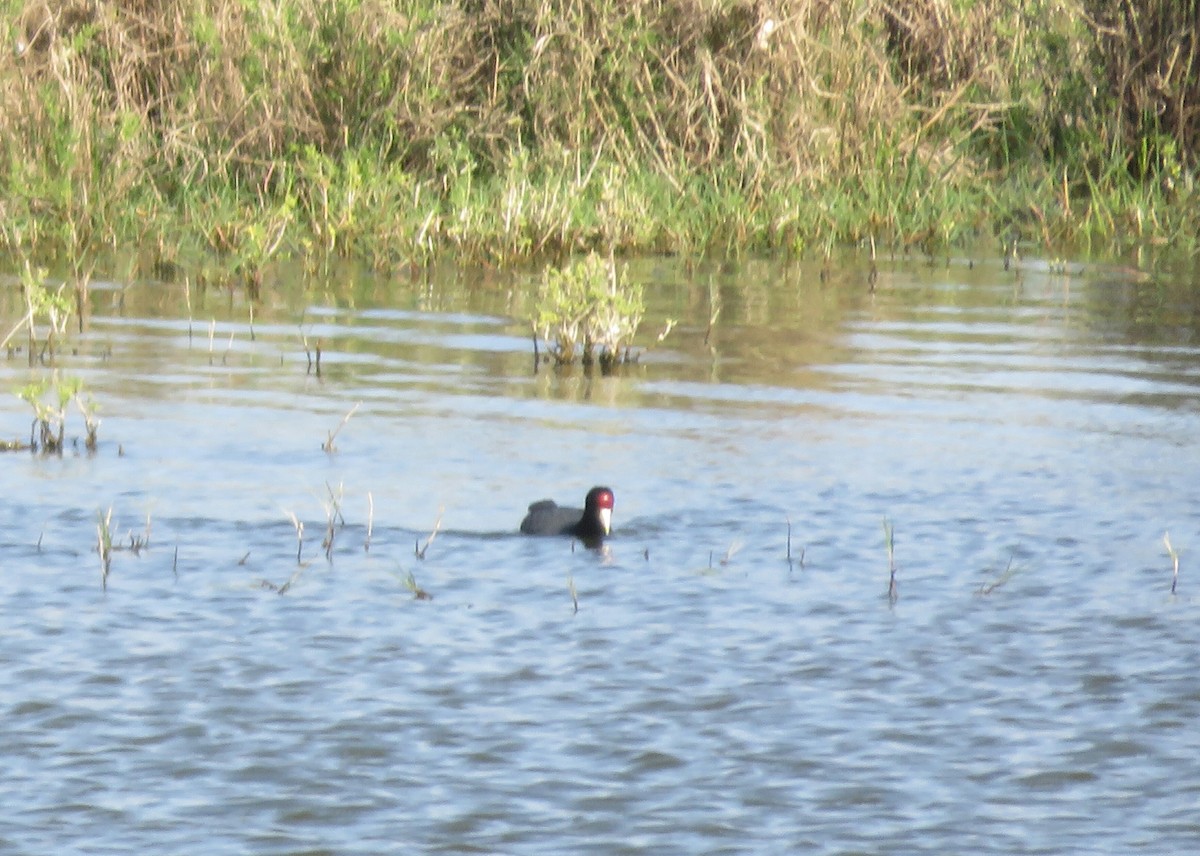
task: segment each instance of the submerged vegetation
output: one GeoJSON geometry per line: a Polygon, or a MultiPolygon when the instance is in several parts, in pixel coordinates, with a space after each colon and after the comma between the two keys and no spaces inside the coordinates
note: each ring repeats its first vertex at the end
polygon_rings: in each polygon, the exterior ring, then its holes
{"type": "Polygon", "coordinates": [[[0,52],[0,241],[15,260],[55,266],[79,290],[108,251],[137,251],[147,276],[177,271],[254,290],[277,258],[362,258],[383,271],[445,254],[492,264],[610,252],[817,252],[860,241],[932,251],[983,236],[1030,243],[1049,253],[1163,243],[1194,253],[1200,221],[1195,178],[1200,127],[1199,0],[917,0],[840,3],[823,0],[671,0],[654,4],[588,0],[405,0],[111,3],[104,0],[2,0],[11,48],[0,52]]]}

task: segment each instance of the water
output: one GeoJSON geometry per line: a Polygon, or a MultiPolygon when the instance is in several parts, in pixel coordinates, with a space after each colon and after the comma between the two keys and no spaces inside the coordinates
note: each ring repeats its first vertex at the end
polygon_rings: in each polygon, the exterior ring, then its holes
{"type": "MultiPolygon", "coordinates": [[[[886,261],[871,292],[862,260],[850,259],[823,279],[815,268],[758,263],[724,266],[642,261],[629,269],[650,288],[646,340],[671,317],[674,331],[619,378],[532,371],[524,280],[453,271],[427,282],[362,278],[272,289],[251,315],[243,296],[158,284],[96,288],[87,331],[68,335],[56,363],[62,376],[80,376],[100,408],[99,451],[0,456],[0,602],[4,603],[0,851],[8,853],[997,853],[1181,853],[1200,847],[1200,613],[1193,559],[1200,499],[1200,361],[1195,304],[1182,280],[1142,280],[1114,268],[886,261]],[[596,482],[616,490],[616,534],[603,552],[514,534],[527,502],[547,496],[577,504],[596,482]],[[116,550],[103,588],[96,519],[110,509],[116,550]],[[890,599],[884,520],[894,529],[897,596],[890,599]],[[1164,532],[1182,556],[1176,595],[1164,532]],[[334,516],[331,559],[320,544],[334,516]],[[321,342],[320,376],[306,359],[321,342]]],[[[49,374],[17,352],[0,365],[8,390],[49,374]]],[[[3,438],[28,436],[29,408],[0,396],[3,438]]],[[[22,313],[15,291],[4,297],[5,331],[22,313]]],[[[83,432],[72,411],[67,438],[83,432]]]]}

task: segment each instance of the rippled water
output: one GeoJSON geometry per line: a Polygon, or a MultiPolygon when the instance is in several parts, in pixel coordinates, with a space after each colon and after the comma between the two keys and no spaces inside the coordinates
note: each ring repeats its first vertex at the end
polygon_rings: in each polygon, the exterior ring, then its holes
{"type": "MultiPolygon", "coordinates": [[[[4,603],[0,851],[15,853],[1185,853],[1200,849],[1200,614],[1193,546],[1200,541],[1200,373],[1199,306],[1185,282],[1097,267],[903,260],[883,263],[872,291],[862,260],[849,259],[825,278],[814,268],[758,263],[722,266],[644,260],[629,269],[650,290],[646,340],[671,317],[679,326],[620,378],[533,372],[523,279],[458,271],[423,282],[364,278],[274,289],[252,310],[243,297],[156,283],[96,288],[87,330],[68,335],[55,364],[63,376],[80,376],[101,408],[100,450],[47,458],[12,452],[0,457],[0,602],[4,603]],[[514,534],[527,502],[547,496],[577,503],[596,482],[616,490],[616,534],[603,552],[514,534]],[[95,526],[109,507],[119,549],[103,590],[95,526]],[[897,596],[890,599],[884,520],[894,529],[897,596]],[[1167,531],[1181,561],[1177,595],[1163,536],[1167,531]],[[321,545],[330,513],[337,523],[329,559],[321,545]],[[319,377],[304,355],[322,348],[319,377]]],[[[0,399],[3,438],[27,437],[30,410],[11,395],[0,399]]],[[[18,351],[0,365],[4,389],[48,375],[18,351]]],[[[23,311],[15,291],[4,298],[5,331],[23,311]]]]}

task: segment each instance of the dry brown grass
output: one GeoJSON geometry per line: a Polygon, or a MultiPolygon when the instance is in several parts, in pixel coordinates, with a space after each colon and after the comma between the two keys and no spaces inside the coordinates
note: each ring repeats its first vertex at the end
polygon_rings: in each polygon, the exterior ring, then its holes
{"type": "Polygon", "coordinates": [[[500,165],[516,146],[605,150],[617,163],[657,163],[665,174],[737,165],[753,178],[768,168],[796,173],[827,167],[876,127],[906,122],[916,79],[929,102],[977,76],[979,59],[996,53],[979,50],[981,12],[946,21],[938,0],[857,6],[821,0],[711,2],[684,0],[660,4],[621,2],[462,2],[406,14],[383,2],[343,3],[138,2],[118,4],[33,0],[24,13],[26,50],[3,71],[9,119],[38,110],[40,84],[54,77],[76,116],[95,119],[100,112],[137,119],[154,137],[158,158],[192,181],[237,165],[268,165],[300,143],[326,151],[370,141],[415,170],[437,165],[449,134],[484,165],[500,165]],[[86,29],[81,49],[71,50],[72,39],[86,29]],[[881,23],[888,37],[875,37],[881,23]]]}
{"type": "MultiPolygon", "coordinates": [[[[683,202],[672,215],[689,216],[705,185],[732,207],[730,241],[773,230],[751,221],[771,204],[794,208],[796,193],[859,194],[868,201],[838,216],[862,218],[864,227],[832,230],[843,238],[880,230],[929,198],[886,199],[935,184],[969,189],[1016,166],[1059,175],[1062,157],[1095,175],[1116,146],[1146,170],[1195,165],[1200,122],[1196,27],[1199,0],[1022,0],[866,0],[663,0],[460,0],[450,3],[325,0],[131,0],[0,0],[10,13],[14,50],[0,52],[0,233],[10,246],[52,245],[80,260],[96,245],[173,243],[155,223],[175,215],[187,223],[224,193],[226,211],[195,227],[201,244],[221,251],[263,243],[247,238],[256,207],[290,227],[289,198],[316,220],[309,228],[323,247],[395,234],[396,222],[383,220],[364,229],[358,204],[384,210],[420,195],[409,186],[370,196],[358,189],[333,200],[330,183],[347,179],[343,155],[379,169],[364,180],[379,186],[402,174],[427,196],[474,192],[483,181],[537,180],[575,167],[574,187],[584,187],[598,163],[595,216],[626,221],[606,233],[669,243],[689,229],[685,222],[651,234],[663,206],[619,185],[650,176],[683,202]]],[[[540,229],[566,247],[589,241],[570,237],[582,216],[555,197],[540,229]]],[[[453,214],[425,211],[416,241],[462,242],[453,214]]],[[[762,217],[812,229],[785,209],[762,217]]]]}
{"type": "Polygon", "coordinates": [[[1097,49],[1109,90],[1118,105],[1115,139],[1134,155],[1145,140],[1152,146],[1155,163],[1145,164],[1133,159],[1136,166],[1160,167],[1165,156],[1195,167],[1200,153],[1200,0],[1090,0],[1085,4],[1098,37],[1097,49]],[[1171,156],[1161,150],[1165,139],[1177,149],[1171,156]]]}

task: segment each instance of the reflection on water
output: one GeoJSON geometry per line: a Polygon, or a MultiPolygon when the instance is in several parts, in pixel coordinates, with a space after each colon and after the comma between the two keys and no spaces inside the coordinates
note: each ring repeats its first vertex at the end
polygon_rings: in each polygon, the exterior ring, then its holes
{"type": "MultiPolygon", "coordinates": [[[[101,408],[99,452],[0,456],[0,594],[6,606],[0,841],[9,852],[376,853],[390,851],[541,853],[801,852],[1182,853],[1200,846],[1200,766],[1197,598],[1187,555],[1200,538],[1198,303],[1188,277],[1148,277],[1104,267],[885,259],[872,284],[866,261],[849,257],[828,273],[804,264],[631,261],[629,274],[647,282],[647,340],[674,318],[673,332],[616,377],[532,369],[527,275],[444,270],[415,281],[340,276],[265,289],[264,302],[162,282],[96,288],[85,330],[65,336],[54,367],[83,381],[101,408]],[[595,482],[616,489],[616,535],[602,552],[514,534],[528,502],[548,496],[576,505],[595,482]],[[107,593],[101,591],[96,521],[111,508],[115,545],[107,593]],[[883,520],[894,526],[899,599],[889,605],[883,520]],[[1176,597],[1164,532],[1183,557],[1176,597]]],[[[22,437],[31,412],[15,395],[0,400],[0,437],[22,437]]],[[[0,365],[7,389],[47,375],[18,350],[0,365]]],[[[25,312],[22,296],[2,290],[5,331],[25,312]]]]}

